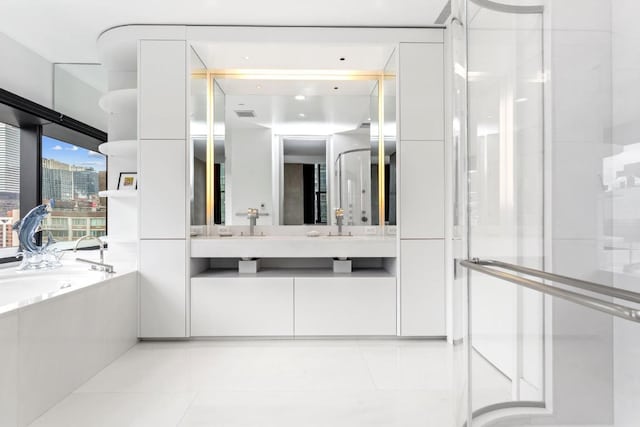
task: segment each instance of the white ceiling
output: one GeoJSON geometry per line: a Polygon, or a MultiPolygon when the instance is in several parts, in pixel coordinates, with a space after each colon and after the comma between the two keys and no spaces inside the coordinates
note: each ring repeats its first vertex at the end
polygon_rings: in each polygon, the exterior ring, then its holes
{"type": "Polygon", "coordinates": [[[311,70],[334,70],[379,71],[384,69],[394,50],[394,46],[382,44],[370,44],[292,43],[214,43],[194,42],[192,46],[206,67],[210,69],[246,69],[311,70]]]}
{"type": "Polygon", "coordinates": [[[256,80],[215,78],[226,95],[290,96],[303,95],[307,97],[318,96],[335,96],[358,95],[370,96],[377,84],[377,80],[350,80],[346,81],[334,80],[268,80],[260,79],[256,80]]]}
{"type": "Polygon", "coordinates": [[[0,29],[4,33],[52,62],[98,62],[96,40],[100,33],[114,26],[130,24],[189,24],[212,25],[285,25],[308,26],[426,26],[433,24],[447,0],[328,0],[311,2],[298,0],[246,0],[242,1],[216,0],[191,0],[184,2],[168,0],[1,0],[0,29]]]}

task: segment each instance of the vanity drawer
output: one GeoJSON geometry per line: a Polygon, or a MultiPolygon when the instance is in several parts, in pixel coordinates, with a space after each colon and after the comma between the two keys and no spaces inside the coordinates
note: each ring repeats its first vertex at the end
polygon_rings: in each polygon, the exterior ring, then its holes
{"type": "Polygon", "coordinates": [[[396,277],[386,275],[382,277],[350,277],[346,276],[330,277],[295,277],[295,332],[296,336],[329,335],[344,335],[348,336],[367,335],[373,336],[396,335],[396,277]]]}
{"type": "Polygon", "coordinates": [[[211,277],[191,279],[191,336],[293,336],[293,278],[238,277],[211,277]]]}

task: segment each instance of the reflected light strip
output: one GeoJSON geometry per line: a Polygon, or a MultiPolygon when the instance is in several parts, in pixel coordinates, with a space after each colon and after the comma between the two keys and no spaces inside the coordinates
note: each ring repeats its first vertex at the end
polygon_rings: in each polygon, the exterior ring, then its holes
{"type": "Polygon", "coordinates": [[[378,181],[379,221],[378,219],[379,226],[383,228],[383,234],[384,236],[385,216],[385,175],[385,156],[384,133],[384,81],[385,75],[380,75],[378,82],[378,153],[378,181]]]}
{"type": "Polygon", "coordinates": [[[214,100],[213,87],[213,77],[207,72],[207,105],[206,109],[207,121],[206,156],[206,183],[205,187],[206,195],[206,225],[214,225],[214,169],[215,165],[214,160],[214,131],[213,127],[214,123],[213,116],[214,118],[213,104],[214,100]]]}
{"type": "MultiPolygon", "coordinates": [[[[253,80],[314,80],[329,81],[368,80],[377,80],[381,75],[387,77],[395,77],[395,74],[385,74],[381,72],[373,72],[369,71],[365,72],[354,70],[285,70],[279,69],[275,70],[269,69],[229,69],[225,70],[212,70],[207,73],[212,74],[219,78],[227,78],[253,80]]],[[[194,76],[202,75],[202,70],[191,74],[194,76]]]]}

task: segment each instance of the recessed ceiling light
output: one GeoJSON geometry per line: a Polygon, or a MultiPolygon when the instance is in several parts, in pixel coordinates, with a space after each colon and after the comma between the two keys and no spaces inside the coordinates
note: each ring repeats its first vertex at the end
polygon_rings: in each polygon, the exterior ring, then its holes
{"type": "Polygon", "coordinates": [[[257,89],[261,89],[263,87],[261,85],[257,85],[256,87],[257,89]]]}
{"type": "Polygon", "coordinates": [[[337,86],[336,86],[332,89],[337,90],[340,88],[337,86]]]}
{"type": "Polygon", "coordinates": [[[305,116],[305,114],[303,113],[299,113],[298,116],[302,118],[306,117],[305,116]]]}
{"type": "Polygon", "coordinates": [[[306,99],[307,98],[303,95],[296,95],[295,98],[296,100],[301,101],[306,99]]]}
{"type": "Polygon", "coordinates": [[[345,59],[347,58],[343,57],[338,58],[341,60],[339,61],[345,61],[345,59]]]}

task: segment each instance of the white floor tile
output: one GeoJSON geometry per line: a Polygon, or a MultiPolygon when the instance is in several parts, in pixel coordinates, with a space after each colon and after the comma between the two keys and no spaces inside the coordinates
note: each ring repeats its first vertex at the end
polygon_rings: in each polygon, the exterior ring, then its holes
{"type": "Polygon", "coordinates": [[[200,393],[187,412],[180,426],[184,427],[205,426],[246,427],[286,427],[290,426],[321,427],[355,427],[359,426],[412,427],[445,427],[451,425],[451,410],[449,397],[447,393],[394,391],[335,392],[325,391],[293,392],[206,392],[200,393]]]}
{"type": "Polygon", "coordinates": [[[237,426],[268,427],[305,426],[342,427],[372,426],[399,427],[423,426],[447,427],[452,425],[452,348],[442,341],[367,340],[231,340],[152,343],[142,342],[102,371],[34,423],[35,427],[51,426],[82,427],[105,426],[237,426]]]}
{"type": "Polygon", "coordinates": [[[195,397],[195,393],[73,393],[34,422],[30,427],[173,427],[179,424],[189,406],[195,397]]]}
{"type": "Polygon", "coordinates": [[[362,353],[373,378],[376,388],[383,390],[451,390],[453,382],[453,373],[452,369],[453,357],[452,349],[441,342],[408,341],[391,346],[373,342],[364,341],[360,344],[362,353]]]}

